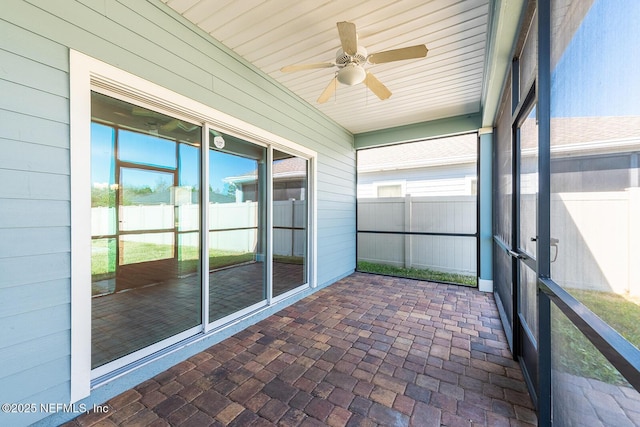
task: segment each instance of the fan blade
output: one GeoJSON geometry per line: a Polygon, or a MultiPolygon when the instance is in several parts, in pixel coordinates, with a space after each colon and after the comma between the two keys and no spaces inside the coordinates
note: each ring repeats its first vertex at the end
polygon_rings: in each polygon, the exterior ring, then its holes
{"type": "Polygon", "coordinates": [[[338,22],[337,25],[342,48],[345,53],[349,55],[355,55],[357,51],[357,40],[356,27],[354,23],[344,21],[342,22],[338,22]]]}
{"type": "Polygon", "coordinates": [[[392,94],[390,90],[383,84],[371,73],[367,71],[367,75],[363,83],[377,96],[382,100],[388,99],[392,94]]]}
{"type": "Polygon", "coordinates": [[[391,50],[370,54],[367,61],[372,64],[386,63],[395,61],[426,57],[428,50],[426,45],[418,45],[414,46],[391,50]]]}
{"type": "Polygon", "coordinates": [[[292,72],[311,69],[328,68],[335,66],[335,63],[312,63],[308,64],[289,65],[281,68],[280,71],[285,72],[292,72]]]}
{"type": "Polygon", "coordinates": [[[337,77],[334,77],[329,84],[325,89],[320,96],[317,101],[319,103],[323,103],[327,101],[334,93],[336,91],[337,85],[338,84],[337,77]]]}

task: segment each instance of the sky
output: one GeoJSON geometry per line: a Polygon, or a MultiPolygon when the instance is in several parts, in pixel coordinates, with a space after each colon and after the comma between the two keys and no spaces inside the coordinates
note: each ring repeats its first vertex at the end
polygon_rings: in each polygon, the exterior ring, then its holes
{"type": "Polygon", "coordinates": [[[619,116],[640,115],[640,56],[639,52],[640,32],[640,0],[596,0],[573,37],[552,73],[552,94],[551,117],[619,116]]]}
{"type": "MultiPolygon", "coordinates": [[[[172,169],[176,169],[176,143],[165,139],[128,131],[121,131],[119,143],[120,156],[121,160],[153,166],[158,166],[172,169]]],[[[91,178],[94,186],[102,187],[116,182],[112,164],[114,140],[114,128],[92,122],[91,133],[92,143],[91,152],[91,178]]],[[[254,171],[257,167],[257,161],[226,153],[210,150],[210,185],[212,189],[223,191],[225,187],[224,178],[231,176],[238,176],[254,171]]],[[[187,186],[198,187],[199,167],[199,148],[185,144],[180,144],[179,186],[187,186]]],[[[128,184],[138,187],[148,186],[154,188],[158,179],[173,181],[171,175],[164,173],[158,173],[135,169],[128,169],[125,176],[128,184]]]]}

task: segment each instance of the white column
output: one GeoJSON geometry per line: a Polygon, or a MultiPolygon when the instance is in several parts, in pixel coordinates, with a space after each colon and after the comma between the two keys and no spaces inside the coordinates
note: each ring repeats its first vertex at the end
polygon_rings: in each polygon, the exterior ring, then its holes
{"type": "Polygon", "coordinates": [[[478,232],[480,256],[479,270],[478,275],[478,286],[480,291],[493,292],[493,234],[492,223],[493,219],[492,208],[492,166],[493,128],[482,128],[479,132],[480,144],[478,156],[479,166],[479,183],[478,187],[479,195],[479,228],[478,232]]]}

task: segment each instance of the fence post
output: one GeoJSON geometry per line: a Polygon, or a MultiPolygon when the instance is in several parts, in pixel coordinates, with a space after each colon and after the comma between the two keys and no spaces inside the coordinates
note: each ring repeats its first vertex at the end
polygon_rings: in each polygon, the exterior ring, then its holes
{"type": "Polygon", "coordinates": [[[628,263],[629,267],[628,274],[628,291],[631,296],[640,297],[640,264],[636,261],[640,259],[640,224],[637,219],[640,218],[640,187],[632,187],[626,189],[628,194],[628,210],[629,231],[628,235],[629,243],[628,263]]]}
{"type": "MultiPolygon", "coordinates": [[[[408,232],[412,231],[412,202],[410,194],[406,194],[404,204],[404,231],[408,232]]],[[[404,234],[404,262],[405,268],[412,268],[412,235],[408,234],[404,234]]]]}

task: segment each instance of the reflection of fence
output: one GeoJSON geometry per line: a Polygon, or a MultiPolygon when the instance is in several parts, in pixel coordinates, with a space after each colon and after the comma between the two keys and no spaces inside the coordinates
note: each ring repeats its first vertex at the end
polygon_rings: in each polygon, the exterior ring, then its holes
{"type": "Polygon", "coordinates": [[[365,261],[402,267],[427,268],[443,272],[476,275],[477,258],[476,221],[476,196],[467,196],[415,197],[407,196],[403,198],[375,198],[358,200],[358,261],[365,261]]]}
{"type": "MultiPolygon", "coordinates": [[[[173,227],[177,216],[181,241],[181,245],[198,246],[199,212],[199,205],[183,205],[176,207],[169,205],[140,205],[136,206],[121,206],[120,211],[120,230],[137,233],[125,236],[125,240],[163,245],[174,245],[173,227]],[[159,234],[157,230],[170,230],[159,234]],[[145,234],[145,230],[153,231],[145,234]]],[[[258,235],[259,217],[257,201],[244,203],[231,203],[209,204],[210,247],[221,250],[235,252],[248,252],[256,250],[258,235]]],[[[274,220],[273,243],[274,255],[295,256],[304,256],[306,249],[306,202],[297,200],[274,202],[273,211],[274,220]]],[[[93,236],[115,236],[115,208],[94,207],[91,214],[93,236]]]]}
{"type": "MultiPolygon", "coordinates": [[[[253,252],[261,250],[257,246],[259,239],[259,217],[258,202],[248,202],[244,203],[231,203],[209,204],[209,246],[218,250],[234,252],[253,252]]],[[[198,207],[196,205],[193,209],[197,212],[198,207]]]]}
{"type": "Polygon", "coordinates": [[[306,209],[306,201],[302,200],[290,200],[286,201],[273,201],[273,247],[274,255],[291,256],[301,257],[306,255],[306,224],[307,220],[306,209]]]}
{"type": "Polygon", "coordinates": [[[640,297],[640,188],[631,188],[626,191],[614,192],[565,193],[553,194],[551,198],[551,237],[559,239],[557,260],[552,264],[552,279],[566,287],[625,293],[640,297]]]}

